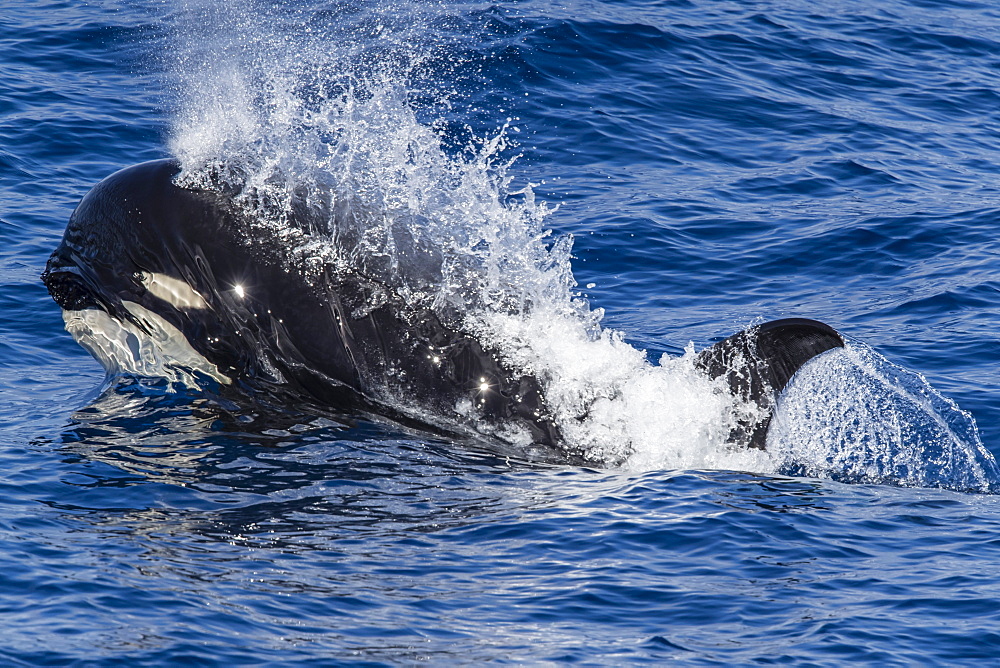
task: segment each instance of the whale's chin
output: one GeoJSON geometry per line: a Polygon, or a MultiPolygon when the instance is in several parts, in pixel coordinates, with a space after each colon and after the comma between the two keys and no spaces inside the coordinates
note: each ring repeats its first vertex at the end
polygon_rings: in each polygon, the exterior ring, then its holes
{"type": "Polygon", "coordinates": [[[96,359],[110,376],[125,375],[160,378],[194,389],[209,379],[227,386],[232,383],[232,379],[221,373],[215,365],[195,349],[178,329],[155,313],[133,302],[122,303],[143,325],[139,327],[129,320],[117,320],[98,308],[62,312],[66,331],[72,335],[75,341],[96,359]]]}

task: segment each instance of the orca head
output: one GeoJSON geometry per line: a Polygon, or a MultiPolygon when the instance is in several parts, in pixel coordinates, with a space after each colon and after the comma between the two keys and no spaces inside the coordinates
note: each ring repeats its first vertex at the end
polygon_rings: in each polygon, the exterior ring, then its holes
{"type": "Polygon", "coordinates": [[[239,240],[239,223],[216,194],[177,187],[173,181],[180,169],[174,160],[157,160],[126,168],[104,179],[87,193],[73,213],[62,240],[49,259],[42,278],[54,300],[62,307],[68,331],[110,371],[155,375],[171,364],[186,379],[192,370],[227,384],[252,355],[251,343],[231,335],[253,316],[246,307],[245,277],[253,277],[253,264],[239,240]]]}

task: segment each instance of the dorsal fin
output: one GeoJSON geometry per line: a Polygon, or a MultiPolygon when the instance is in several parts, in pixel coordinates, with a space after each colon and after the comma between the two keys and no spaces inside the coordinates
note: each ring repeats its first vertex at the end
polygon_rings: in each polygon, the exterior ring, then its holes
{"type": "Polygon", "coordinates": [[[828,350],[845,345],[842,337],[829,325],[810,319],[793,318],[774,321],[751,327],[711,346],[697,355],[696,364],[707,372],[711,378],[724,376],[733,393],[745,401],[754,403],[761,409],[760,418],[741,423],[729,437],[732,441],[760,449],[765,447],[767,431],[778,395],[801,366],[814,357],[828,350]]]}

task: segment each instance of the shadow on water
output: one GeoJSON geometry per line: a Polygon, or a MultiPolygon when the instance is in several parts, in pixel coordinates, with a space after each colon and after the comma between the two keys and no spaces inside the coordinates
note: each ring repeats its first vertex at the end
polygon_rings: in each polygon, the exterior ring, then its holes
{"type": "Polygon", "coordinates": [[[507,474],[548,468],[415,434],[345,415],[236,404],[216,396],[180,391],[154,381],[121,379],[104,390],[94,402],[74,413],[72,424],[60,433],[62,451],[108,466],[80,468],[65,482],[77,488],[71,504],[62,500],[49,504],[70,514],[128,526],[139,532],[162,530],[167,525],[211,538],[252,542],[256,536],[296,538],[324,533],[326,541],[341,533],[434,530],[467,522],[511,507],[503,482],[507,474]]]}

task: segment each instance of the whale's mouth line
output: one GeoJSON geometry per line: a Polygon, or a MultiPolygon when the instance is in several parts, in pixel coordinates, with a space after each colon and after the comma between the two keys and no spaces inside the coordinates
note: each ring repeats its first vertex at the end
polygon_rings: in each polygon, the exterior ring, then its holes
{"type": "MultiPolygon", "coordinates": [[[[54,301],[59,305],[64,314],[99,313],[116,322],[123,331],[135,331],[136,335],[151,336],[156,332],[162,333],[165,329],[157,324],[159,320],[172,329],[176,328],[154,312],[139,305],[144,290],[128,282],[129,276],[119,276],[118,289],[100,285],[97,272],[79,263],[67,264],[63,255],[57,251],[41,277],[54,301]],[[140,309],[147,317],[140,316],[140,309]]],[[[100,316],[91,314],[86,321],[96,325],[100,316]]],[[[124,372],[129,372],[128,367],[124,367],[124,372]]],[[[108,328],[98,328],[102,331],[108,328]]],[[[75,334],[74,338],[80,343],[75,334]]]]}
{"type": "Polygon", "coordinates": [[[96,309],[108,312],[107,301],[99,297],[99,292],[91,288],[84,276],[84,271],[75,265],[61,265],[54,267],[52,260],[41,277],[52,299],[65,311],[79,311],[85,309],[96,309]]]}

